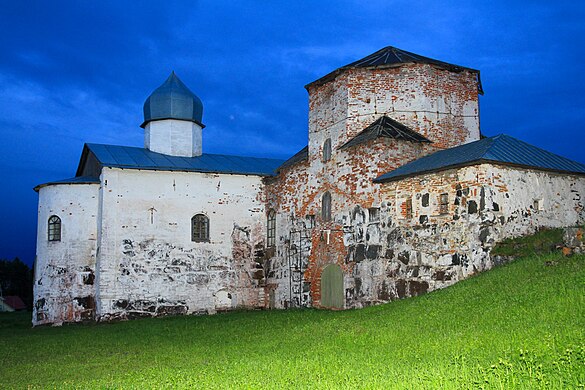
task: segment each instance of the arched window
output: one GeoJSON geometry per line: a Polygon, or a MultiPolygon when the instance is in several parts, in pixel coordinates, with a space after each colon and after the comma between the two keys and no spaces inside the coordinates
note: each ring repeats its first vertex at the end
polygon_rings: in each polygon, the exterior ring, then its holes
{"type": "Polygon", "coordinates": [[[208,217],[202,214],[198,214],[193,216],[191,220],[192,230],[192,241],[197,242],[209,242],[209,221],[208,217]]]}
{"type": "Polygon", "coordinates": [[[331,219],[331,196],[329,192],[325,192],[322,197],[322,217],[323,221],[330,221],[331,219]]]}
{"type": "Polygon", "coordinates": [[[51,241],[61,241],[61,220],[58,216],[54,215],[48,218],[48,240],[51,241]]]}
{"type": "Polygon", "coordinates": [[[324,143],[323,146],[323,162],[326,162],[330,160],[331,158],[331,139],[329,138],[327,138],[324,143]]]}
{"type": "Polygon", "coordinates": [[[275,246],[276,236],[276,215],[275,211],[271,209],[268,213],[267,218],[267,246],[270,247],[275,246]]]}

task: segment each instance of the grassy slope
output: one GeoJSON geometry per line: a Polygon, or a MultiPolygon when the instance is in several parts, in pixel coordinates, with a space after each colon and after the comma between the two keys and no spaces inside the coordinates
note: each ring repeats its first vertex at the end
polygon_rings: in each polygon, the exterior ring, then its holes
{"type": "Polygon", "coordinates": [[[311,310],[231,313],[205,317],[180,317],[140,320],[122,323],[30,329],[28,315],[0,314],[0,387],[152,387],[169,386],[214,388],[219,387],[259,387],[446,388],[572,388],[585,386],[585,256],[576,256],[569,259],[549,255],[524,258],[448,288],[419,297],[361,310],[337,312],[311,310]],[[544,262],[552,260],[557,263],[548,267],[544,262]]]}

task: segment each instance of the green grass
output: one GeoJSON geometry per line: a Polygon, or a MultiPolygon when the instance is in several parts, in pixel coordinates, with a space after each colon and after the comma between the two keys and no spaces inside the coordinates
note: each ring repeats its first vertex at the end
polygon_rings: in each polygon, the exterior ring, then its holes
{"type": "Polygon", "coordinates": [[[335,312],[312,310],[237,312],[203,317],[187,316],[140,320],[108,324],[31,328],[28,313],[0,314],[0,388],[134,388],[187,387],[210,388],[395,388],[414,389],[447,388],[528,389],[585,388],[585,256],[562,258],[556,254],[523,258],[448,288],[419,297],[361,310],[335,312]]]}

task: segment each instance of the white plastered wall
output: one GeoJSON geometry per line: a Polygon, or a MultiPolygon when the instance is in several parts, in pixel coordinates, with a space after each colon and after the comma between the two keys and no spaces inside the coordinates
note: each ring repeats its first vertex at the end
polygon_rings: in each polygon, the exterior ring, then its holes
{"type": "Polygon", "coordinates": [[[164,314],[207,313],[239,307],[254,307],[263,304],[263,289],[259,287],[259,278],[255,277],[255,248],[262,247],[265,235],[265,214],[261,178],[256,176],[159,171],[130,170],[103,168],[101,180],[104,184],[101,193],[103,213],[98,261],[98,317],[104,319],[120,316],[128,318],[164,314]],[[205,214],[210,220],[210,242],[192,242],[191,237],[191,218],[196,214],[205,214]]]}
{"type": "Polygon", "coordinates": [[[98,204],[99,184],[62,184],[45,186],[39,189],[37,244],[35,270],[33,320],[34,325],[49,323],[57,324],[61,323],[93,319],[95,299],[95,267],[97,232],[98,204]],[[48,241],[48,220],[53,214],[61,218],[61,241],[48,241]]]}

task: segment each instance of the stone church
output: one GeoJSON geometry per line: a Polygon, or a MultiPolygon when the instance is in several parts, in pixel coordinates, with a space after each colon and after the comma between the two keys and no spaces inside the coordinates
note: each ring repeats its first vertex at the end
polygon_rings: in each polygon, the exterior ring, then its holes
{"type": "Polygon", "coordinates": [[[309,96],[308,145],[286,160],[203,153],[203,102],[173,73],[144,103],[144,148],[85,143],[75,177],[39,185],[38,230],[33,325],[95,320],[102,321],[174,314],[208,314],[235,309],[316,307],[346,309],[378,304],[446,287],[496,265],[489,250],[503,238],[528,234],[544,227],[560,227],[585,223],[585,166],[506,135],[482,137],[479,124],[479,95],[483,94],[479,70],[442,62],[389,46],[340,68],[305,86],[309,96]]]}

